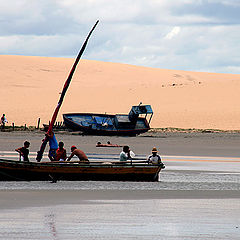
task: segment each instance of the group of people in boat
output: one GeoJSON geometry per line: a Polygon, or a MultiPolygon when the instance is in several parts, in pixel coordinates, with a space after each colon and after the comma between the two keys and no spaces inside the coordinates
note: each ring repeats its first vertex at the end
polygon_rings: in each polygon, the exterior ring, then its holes
{"type": "MultiPolygon", "coordinates": [[[[152,152],[152,154],[148,156],[147,160],[149,164],[157,164],[161,166],[163,168],[165,168],[165,166],[162,162],[160,155],[159,155],[156,147],[153,147],[152,152]]],[[[133,159],[135,155],[130,149],[129,146],[124,146],[122,152],[120,154],[120,162],[125,162],[130,159],[133,159]]]]}
{"type": "Polygon", "coordinates": [[[88,158],[84,152],[76,147],[75,145],[71,146],[71,154],[68,158],[67,155],[65,147],[64,149],[64,144],[62,141],[58,143],[56,139],[55,135],[52,131],[50,134],[46,134],[47,139],[48,137],[49,145],[49,152],[48,156],[51,161],[70,161],[74,155],[78,157],[80,161],[84,162],[88,162],[88,158]]]}
{"type": "MultiPolygon", "coordinates": [[[[50,134],[46,134],[47,139],[48,137],[49,147],[49,151],[48,156],[51,162],[52,161],[69,161],[74,157],[72,156],[77,156],[80,161],[88,163],[89,162],[88,158],[84,152],[76,147],[75,145],[71,146],[71,152],[70,156],[67,157],[67,153],[65,148],[64,147],[64,143],[61,141],[58,143],[56,139],[55,135],[52,131],[50,134]]],[[[24,142],[24,146],[16,149],[14,150],[17,151],[20,155],[20,161],[30,162],[29,161],[29,150],[30,142],[26,141],[24,142]]]]}
{"type": "MultiPolygon", "coordinates": [[[[80,162],[86,163],[90,163],[87,156],[82,150],[77,148],[75,145],[71,146],[71,152],[70,156],[67,157],[67,152],[65,148],[64,149],[64,144],[61,140],[58,144],[55,135],[53,132],[50,134],[45,134],[48,138],[49,144],[49,152],[48,156],[51,162],[52,161],[69,161],[75,156],[77,156],[80,162]]],[[[126,145],[127,146],[123,146],[122,152],[120,153],[119,160],[121,163],[125,163],[129,160],[134,159],[135,155],[130,149],[130,147],[126,145]]],[[[25,140],[24,145],[25,146],[15,149],[20,155],[20,161],[30,162],[29,161],[29,150],[30,142],[26,141],[25,140]]],[[[155,146],[152,150],[152,154],[148,156],[147,160],[149,164],[157,164],[161,166],[163,168],[165,168],[164,164],[162,163],[161,158],[158,154],[157,148],[155,146]]],[[[110,144],[110,142],[107,143],[110,144]]]]}
{"type": "MultiPolygon", "coordinates": [[[[84,152],[76,147],[77,146],[71,146],[71,153],[69,157],[67,157],[67,153],[65,148],[64,147],[64,143],[61,141],[60,141],[57,149],[53,149],[51,148],[50,147],[48,156],[51,162],[52,161],[70,161],[74,155],[78,157],[80,161],[85,162],[89,162],[88,158],[84,152]]],[[[25,141],[23,147],[20,147],[14,150],[17,151],[20,155],[20,161],[29,162],[29,149],[30,143],[27,141],[25,141]]]]}

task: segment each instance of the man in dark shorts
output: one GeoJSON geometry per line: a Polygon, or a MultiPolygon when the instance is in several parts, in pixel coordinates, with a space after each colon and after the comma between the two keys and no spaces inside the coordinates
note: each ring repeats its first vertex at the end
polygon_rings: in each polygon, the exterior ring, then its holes
{"type": "Polygon", "coordinates": [[[28,157],[29,153],[29,149],[28,149],[30,145],[31,144],[27,141],[25,141],[24,144],[24,146],[16,149],[14,150],[17,151],[20,155],[20,161],[29,162],[29,158],[28,157]]]}

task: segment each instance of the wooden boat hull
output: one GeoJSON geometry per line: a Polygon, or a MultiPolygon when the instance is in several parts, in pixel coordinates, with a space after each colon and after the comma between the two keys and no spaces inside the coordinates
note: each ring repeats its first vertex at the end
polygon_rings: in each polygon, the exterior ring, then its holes
{"type": "Polygon", "coordinates": [[[73,131],[80,131],[88,135],[92,135],[115,136],[135,136],[141,134],[150,130],[150,128],[149,124],[145,118],[138,118],[136,123],[134,124],[136,125],[127,124],[124,126],[118,127],[120,126],[116,125],[114,120],[116,116],[116,115],[103,114],[83,113],[70,113],[68,114],[63,114],[64,123],[67,128],[73,131]],[[99,122],[96,122],[92,119],[96,119],[94,118],[106,119],[108,120],[109,125],[100,124],[99,122]],[[89,124],[83,124],[87,122],[89,124]]]}
{"type": "Polygon", "coordinates": [[[56,181],[60,180],[75,181],[84,181],[88,180],[101,181],[158,181],[160,171],[161,167],[156,165],[140,164],[116,164],[92,163],[88,164],[82,163],[81,164],[68,162],[69,163],[49,163],[21,162],[9,160],[0,159],[0,181],[47,181],[51,180],[56,181]]]}

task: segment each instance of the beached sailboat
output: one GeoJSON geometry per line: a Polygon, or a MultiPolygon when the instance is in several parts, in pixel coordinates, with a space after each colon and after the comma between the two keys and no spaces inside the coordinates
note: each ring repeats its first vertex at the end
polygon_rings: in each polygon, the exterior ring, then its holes
{"type": "Polygon", "coordinates": [[[73,131],[80,131],[85,134],[94,135],[100,135],[133,136],[146,132],[150,129],[150,123],[153,115],[153,111],[150,105],[144,105],[140,104],[137,106],[132,106],[131,110],[130,110],[129,114],[118,114],[114,115],[108,114],[84,113],[71,113],[63,114],[64,123],[67,128],[73,131]],[[149,121],[147,118],[149,115],[149,121]]]}

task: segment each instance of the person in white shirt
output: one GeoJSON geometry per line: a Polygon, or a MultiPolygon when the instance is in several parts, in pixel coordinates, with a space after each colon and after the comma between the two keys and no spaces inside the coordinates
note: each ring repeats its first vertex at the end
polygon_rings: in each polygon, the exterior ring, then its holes
{"type": "Polygon", "coordinates": [[[124,162],[131,158],[130,153],[130,151],[129,146],[125,146],[124,145],[123,150],[120,154],[120,162],[124,162]]]}
{"type": "Polygon", "coordinates": [[[165,167],[161,160],[161,157],[157,154],[158,152],[156,147],[155,146],[152,150],[152,156],[151,154],[148,158],[148,162],[151,164],[157,164],[161,165],[162,168],[166,168],[165,167]]]}

